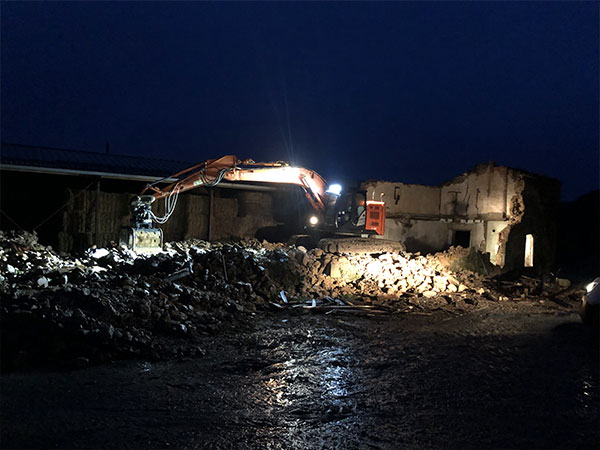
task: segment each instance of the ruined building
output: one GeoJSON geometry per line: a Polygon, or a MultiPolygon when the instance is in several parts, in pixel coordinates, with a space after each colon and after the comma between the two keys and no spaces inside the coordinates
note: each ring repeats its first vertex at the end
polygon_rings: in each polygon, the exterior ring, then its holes
{"type": "MultiPolygon", "coordinates": [[[[385,238],[402,242],[409,251],[429,252],[443,250],[452,245],[475,248],[490,255],[490,262],[507,269],[532,266],[536,271],[547,272],[554,260],[556,236],[556,219],[560,187],[558,180],[488,163],[478,167],[441,186],[408,185],[400,182],[372,181],[362,183],[368,199],[383,200],[386,204],[385,238]]],[[[41,241],[60,251],[80,251],[94,244],[102,245],[118,240],[120,228],[129,224],[129,201],[147,183],[169,175],[191,165],[190,163],[112,154],[26,146],[3,143],[0,155],[2,229],[23,229],[37,232],[41,241]]],[[[284,240],[302,229],[305,198],[299,188],[282,185],[223,183],[214,188],[197,188],[182,195],[172,218],[162,227],[167,241],[194,238],[213,240],[241,237],[252,237],[284,240]]],[[[158,202],[157,213],[164,212],[162,202],[158,202]]]]}
{"type": "Polygon", "coordinates": [[[560,192],[560,183],[555,179],[489,163],[482,165],[440,186],[411,185],[399,182],[371,181],[363,183],[363,189],[367,191],[367,198],[386,201],[385,238],[403,242],[409,251],[433,252],[443,250],[452,245],[471,247],[488,254],[492,263],[506,269],[532,267],[540,273],[549,270],[554,260],[557,230],[556,226],[560,192]]]}

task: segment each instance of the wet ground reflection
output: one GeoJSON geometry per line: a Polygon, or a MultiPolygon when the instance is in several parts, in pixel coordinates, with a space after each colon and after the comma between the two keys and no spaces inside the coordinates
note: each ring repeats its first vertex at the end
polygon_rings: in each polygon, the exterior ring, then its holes
{"type": "Polygon", "coordinates": [[[583,328],[575,315],[482,314],[462,317],[432,316],[393,316],[374,319],[318,316],[272,317],[250,334],[222,336],[207,343],[205,358],[165,363],[126,363],[65,373],[15,374],[2,377],[2,448],[63,448],[143,449],[308,448],[523,448],[598,448],[599,391],[598,386],[598,348],[593,335],[583,328]]]}

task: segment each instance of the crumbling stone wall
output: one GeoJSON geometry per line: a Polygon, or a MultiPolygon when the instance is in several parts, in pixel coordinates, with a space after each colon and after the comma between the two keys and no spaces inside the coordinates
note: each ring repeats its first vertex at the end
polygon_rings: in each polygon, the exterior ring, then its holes
{"type": "Polygon", "coordinates": [[[434,252],[448,245],[448,225],[444,222],[413,219],[405,218],[406,219],[395,218],[386,220],[386,231],[385,238],[403,243],[408,251],[413,252],[434,252]],[[393,226],[388,226],[388,223],[393,223],[393,226]]]}
{"type": "Polygon", "coordinates": [[[120,227],[129,223],[129,211],[128,206],[132,193],[116,193],[68,188],[64,189],[65,206],[60,214],[61,225],[58,231],[58,250],[63,251],[81,251],[94,244],[103,245],[109,242],[118,240],[120,227]],[[96,222],[96,214],[98,214],[98,219],[96,222]]]}
{"type": "Polygon", "coordinates": [[[443,250],[456,243],[456,232],[466,231],[470,232],[470,246],[482,251],[488,250],[486,221],[503,221],[507,220],[507,197],[518,189],[513,185],[515,181],[509,174],[511,169],[496,166],[492,163],[478,166],[472,171],[464,174],[441,186],[423,186],[381,181],[370,181],[363,184],[362,188],[366,190],[368,198],[383,198],[386,203],[386,233],[384,238],[401,241],[412,251],[430,252],[443,250]]]}
{"type": "Polygon", "coordinates": [[[399,182],[375,181],[368,181],[362,184],[362,189],[367,191],[367,200],[386,201],[386,213],[388,218],[392,219],[410,217],[426,217],[439,216],[440,206],[440,187],[407,184],[399,182]]]}
{"type": "Polygon", "coordinates": [[[490,262],[507,269],[524,267],[525,235],[534,234],[534,265],[538,271],[546,271],[554,259],[556,230],[556,209],[559,203],[560,184],[555,180],[546,177],[489,163],[481,165],[439,187],[411,185],[382,181],[371,181],[363,183],[362,188],[367,191],[367,198],[382,199],[386,202],[386,231],[384,238],[403,242],[409,251],[435,252],[457,244],[456,235],[460,232],[469,232],[469,246],[490,255],[490,262]]]}
{"type": "Polygon", "coordinates": [[[464,174],[446,183],[440,187],[441,192],[440,215],[448,217],[462,217],[470,219],[500,219],[506,216],[506,196],[512,182],[508,175],[510,169],[490,164],[479,165],[472,171],[464,174]]]}

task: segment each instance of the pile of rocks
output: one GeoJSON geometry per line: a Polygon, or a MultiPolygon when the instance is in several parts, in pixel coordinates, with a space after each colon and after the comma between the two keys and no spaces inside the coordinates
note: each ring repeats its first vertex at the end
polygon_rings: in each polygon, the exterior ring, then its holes
{"type": "Polygon", "coordinates": [[[2,345],[2,359],[4,368],[65,359],[98,360],[136,356],[159,358],[200,352],[195,344],[200,336],[218,332],[225,327],[244,326],[255,311],[280,293],[279,288],[269,275],[268,267],[285,265],[288,256],[280,250],[238,245],[211,245],[201,242],[173,244],[160,254],[140,257],[121,247],[91,249],[79,258],[55,253],[51,248],[39,245],[35,236],[24,233],[5,233],[0,236],[0,292],[2,345]]]}
{"type": "Polygon", "coordinates": [[[159,358],[201,353],[199,346],[202,337],[233,327],[238,328],[250,325],[257,310],[317,302],[322,298],[350,304],[386,304],[402,311],[401,304],[418,298],[420,302],[451,304],[454,299],[485,292],[481,278],[471,273],[452,273],[448,266],[465,252],[454,249],[446,254],[426,256],[401,252],[361,254],[341,253],[247,240],[234,243],[211,243],[195,240],[167,244],[164,251],[155,255],[137,255],[122,247],[92,248],[79,257],[58,254],[49,247],[41,246],[33,233],[0,233],[0,299],[3,367],[7,368],[57,360],[96,361],[129,357],[159,358]]]}
{"type": "Polygon", "coordinates": [[[311,250],[311,263],[305,266],[312,268],[309,274],[309,280],[313,286],[320,287],[330,291],[335,295],[360,295],[376,298],[384,296],[391,296],[422,295],[426,297],[433,297],[440,294],[447,294],[466,291],[470,288],[463,283],[440,264],[436,264],[432,258],[423,256],[403,253],[386,253],[361,255],[345,254],[341,255],[329,254],[323,254],[317,250],[311,250]]]}

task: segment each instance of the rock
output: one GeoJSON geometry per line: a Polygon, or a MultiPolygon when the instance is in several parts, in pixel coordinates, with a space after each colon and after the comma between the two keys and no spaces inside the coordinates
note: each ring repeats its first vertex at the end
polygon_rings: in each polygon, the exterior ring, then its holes
{"type": "Polygon", "coordinates": [[[342,279],[350,276],[352,272],[352,265],[349,260],[345,257],[336,258],[331,260],[329,268],[327,272],[332,278],[337,278],[342,279]]]}
{"type": "Polygon", "coordinates": [[[112,325],[104,323],[100,325],[99,330],[98,330],[101,337],[108,340],[112,339],[114,334],[114,328],[112,325]]]}
{"type": "Polygon", "coordinates": [[[81,356],[72,360],[70,365],[74,368],[79,369],[89,366],[90,362],[88,358],[81,356]]]}
{"type": "Polygon", "coordinates": [[[438,293],[432,290],[430,290],[422,293],[423,296],[427,298],[431,298],[437,296],[438,294],[438,293]]]}
{"type": "Polygon", "coordinates": [[[317,248],[312,250],[313,255],[315,258],[319,258],[324,254],[323,250],[317,248]]]}
{"type": "Polygon", "coordinates": [[[570,280],[561,278],[557,278],[556,280],[556,284],[562,289],[568,289],[571,285],[571,284],[570,280]]]}
{"type": "Polygon", "coordinates": [[[85,326],[88,324],[88,320],[86,316],[83,311],[79,308],[76,308],[73,310],[72,317],[73,320],[76,324],[85,326]]]}
{"type": "Polygon", "coordinates": [[[307,254],[303,254],[302,253],[300,262],[302,266],[308,266],[310,262],[310,259],[308,255],[307,254]]]}
{"type": "Polygon", "coordinates": [[[140,316],[143,320],[147,320],[151,317],[152,311],[149,302],[144,302],[143,300],[138,302],[135,306],[135,310],[136,314],[140,316]]]}
{"type": "Polygon", "coordinates": [[[95,259],[99,259],[104,257],[110,254],[109,250],[108,250],[104,248],[96,248],[98,249],[91,250],[89,254],[90,256],[91,257],[95,259]]]}
{"type": "Polygon", "coordinates": [[[452,275],[448,275],[447,278],[448,282],[453,285],[457,287],[460,286],[460,282],[453,276],[452,275]]]}
{"type": "Polygon", "coordinates": [[[448,285],[448,281],[446,277],[440,276],[434,276],[433,279],[433,283],[434,289],[439,290],[437,291],[442,292],[446,290],[448,285]]]}
{"type": "Polygon", "coordinates": [[[288,300],[284,290],[281,290],[279,294],[280,297],[283,302],[284,303],[288,303],[288,300]]]}

